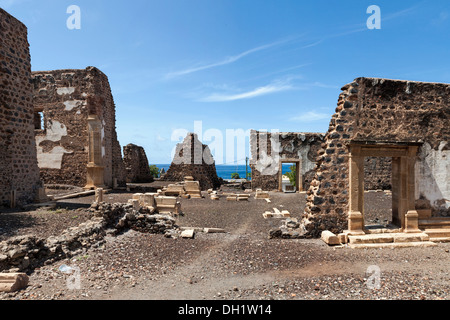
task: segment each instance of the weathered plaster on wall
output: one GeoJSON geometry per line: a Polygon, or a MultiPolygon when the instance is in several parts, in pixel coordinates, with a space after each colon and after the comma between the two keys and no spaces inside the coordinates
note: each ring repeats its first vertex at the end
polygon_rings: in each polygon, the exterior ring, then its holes
{"type": "Polygon", "coordinates": [[[432,207],[447,210],[450,208],[450,156],[449,143],[446,141],[442,141],[437,150],[431,148],[431,147],[427,142],[423,145],[420,151],[418,164],[416,166],[416,199],[423,198],[429,200],[432,207]]]}

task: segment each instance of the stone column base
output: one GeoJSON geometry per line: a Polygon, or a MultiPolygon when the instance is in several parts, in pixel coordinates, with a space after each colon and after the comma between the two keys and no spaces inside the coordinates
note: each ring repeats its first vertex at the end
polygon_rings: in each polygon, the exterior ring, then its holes
{"type": "Polygon", "coordinates": [[[353,235],[358,235],[365,234],[364,229],[364,222],[363,217],[361,212],[357,211],[350,211],[348,215],[348,228],[347,233],[353,235]]]}
{"type": "Polygon", "coordinates": [[[404,232],[407,233],[419,233],[422,231],[418,228],[419,224],[419,216],[417,211],[415,210],[411,210],[410,212],[409,210],[405,216],[405,225],[404,232]]]}
{"type": "Polygon", "coordinates": [[[88,165],[87,168],[87,183],[84,189],[89,190],[100,188],[106,188],[104,184],[104,167],[100,166],[92,165],[88,165]]]}

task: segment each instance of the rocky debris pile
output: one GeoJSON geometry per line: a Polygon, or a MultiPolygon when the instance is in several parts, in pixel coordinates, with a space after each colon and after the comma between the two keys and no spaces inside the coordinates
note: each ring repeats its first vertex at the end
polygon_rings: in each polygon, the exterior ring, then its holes
{"type": "Polygon", "coordinates": [[[50,264],[56,261],[78,255],[85,249],[94,246],[98,246],[104,243],[104,239],[107,234],[116,235],[125,230],[130,229],[144,233],[163,234],[167,237],[177,237],[181,232],[175,224],[175,219],[168,215],[158,214],[151,214],[148,208],[142,207],[136,210],[129,204],[94,203],[89,210],[93,213],[93,218],[86,222],[66,230],[57,236],[52,236],[46,239],[31,235],[15,237],[0,243],[0,272],[7,270],[11,272],[25,272],[46,264],[50,264]]]}
{"type": "Polygon", "coordinates": [[[284,239],[297,239],[304,238],[304,230],[302,230],[301,226],[296,218],[288,218],[284,220],[282,220],[281,226],[278,228],[271,229],[269,232],[269,239],[281,238],[284,239]]]}
{"type": "Polygon", "coordinates": [[[11,272],[28,271],[45,264],[51,263],[55,261],[81,253],[82,248],[88,248],[95,244],[99,245],[102,242],[105,235],[105,222],[98,218],[93,219],[76,227],[68,229],[58,236],[53,236],[46,239],[31,235],[15,237],[0,243],[0,271],[8,270],[11,272]]]}

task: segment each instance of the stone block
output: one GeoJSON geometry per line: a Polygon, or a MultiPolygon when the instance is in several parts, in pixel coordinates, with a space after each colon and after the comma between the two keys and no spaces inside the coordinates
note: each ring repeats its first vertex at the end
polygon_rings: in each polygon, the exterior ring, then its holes
{"type": "Polygon", "coordinates": [[[164,194],[167,196],[180,196],[186,193],[183,185],[170,184],[172,185],[168,185],[166,189],[164,190],[164,194]]]}
{"type": "Polygon", "coordinates": [[[180,209],[180,207],[179,209],[180,203],[178,202],[176,197],[158,196],[156,198],[155,196],[156,210],[160,213],[179,213],[180,209]]]}
{"type": "Polygon", "coordinates": [[[269,199],[270,197],[269,193],[268,191],[264,191],[256,189],[258,190],[256,190],[255,199],[269,199]]]}
{"type": "Polygon", "coordinates": [[[103,202],[103,198],[104,192],[103,188],[97,188],[95,191],[95,202],[97,203],[99,203],[103,202]]]}
{"type": "Polygon", "coordinates": [[[220,228],[205,228],[202,230],[206,233],[225,233],[225,230],[220,228]]]}
{"type": "Polygon", "coordinates": [[[149,206],[154,207],[155,205],[155,201],[154,199],[156,195],[155,193],[145,193],[143,197],[144,199],[144,204],[145,206],[149,206]]]}
{"type": "Polygon", "coordinates": [[[321,238],[326,244],[331,245],[340,245],[341,243],[338,236],[337,236],[333,233],[329,231],[323,231],[321,235],[321,238]]]}
{"type": "Polygon", "coordinates": [[[180,236],[183,238],[190,238],[190,239],[194,238],[195,233],[194,229],[188,229],[183,231],[182,231],[180,236]]]}
{"type": "Polygon", "coordinates": [[[13,292],[18,291],[24,288],[28,285],[29,279],[29,277],[24,273],[0,273],[0,292],[13,292]]]}

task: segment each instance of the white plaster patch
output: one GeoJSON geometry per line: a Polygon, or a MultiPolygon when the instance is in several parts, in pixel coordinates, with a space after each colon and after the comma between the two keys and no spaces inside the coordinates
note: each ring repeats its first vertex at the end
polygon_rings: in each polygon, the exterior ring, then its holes
{"type": "Polygon", "coordinates": [[[105,128],[106,124],[104,119],[102,122],[101,136],[102,146],[102,157],[105,157],[106,153],[105,145],[104,144],[105,132],[105,128]]]}
{"type": "Polygon", "coordinates": [[[67,127],[63,124],[57,121],[49,121],[50,125],[46,129],[46,136],[36,136],[37,153],[38,163],[39,168],[52,169],[61,169],[63,155],[66,153],[71,153],[64,148],[60,146],[54,147],[50,152],[44,153],[43,148],[39,145],[44,141],[49,141],[56,142],[60,141],[63,136],[67,136],[67,127]]]}
{"type": "Polygon", "coordinates": [[[62,159],[64,154],[66,153],[70,153],[62,147],[59,146],[54,148],[48,153],[43,153],[41,147],[38,147],[37,157],[38,163],[39,168],[52,169],[61,169],[62,165],[62,159]]]}
{"type": "Polygon", "coordinates": [[[64,102],[65,108],[66,111],[70,111],[78,107],[83,104],[83,101],[79,100],[68,100],[64,102]]]}
{"type": "Polygon", "coordinates": [[[50,125],[45,129],[47,133],[43,141],[45,140],[49,140],[55,142],[60,141],[63,136],[67,136],[67,127],[63,124],[57,121],[49,121],[50,125]]]}
{"type": "Polygon", "coordinates": [[[59,95],[63,95],[70,94],[74,93],[75,89],[74,87],[60,87],[62,88],[57,88],[57,94],[59,95]]]}
{"type": "Polygon", "coordinates": [[[420,152],[418,165],[416,165],[416,198],[423,196],[430,201],[434,208],[443,206],[447,209],[450,208],[450,150],[443,150],[448,142],[442,141],[437,151],[432,149],[428,142],[424,144],[420,152]],[[444,204],[442,200],[447,200],[444,204]]]}

